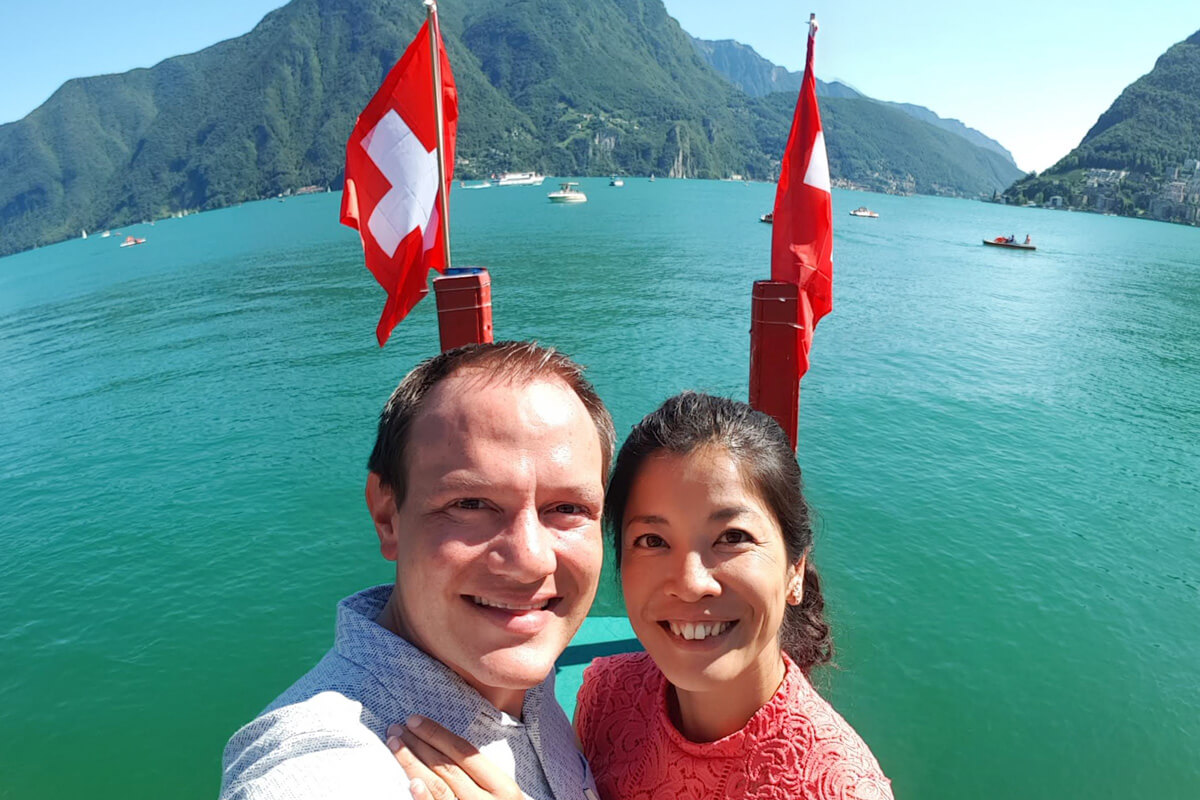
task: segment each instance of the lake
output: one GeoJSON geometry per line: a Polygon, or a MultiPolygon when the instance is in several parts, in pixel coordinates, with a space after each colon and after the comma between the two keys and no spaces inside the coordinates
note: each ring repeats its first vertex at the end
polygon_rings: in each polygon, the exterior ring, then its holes
{"type": "MultiPolygon", "coordinates": [[[[813,558],[822,572],[839,655],[816,683],[870,744],[901,798],[1194,798],[1200,786],[1200,230],[1152,222],[925,197],[896,197],[835,190],[835,310],[820,323],[802,393],[799,457],[819,523],[813,558]],[[1036,253],[982,247],[982,237],[1032,234],[1036,253]],[[878,220],[848,216],[860,204],[879,212],[878,220]]],[[[266,201],[92,236],[0,259],[0,657],[0,798],[215,797],[223,743],[330,647],[336,600],[389,576],[361,497],[378,411],[403,373],[438,348],[434,301],[425,300],[380,350],[373,333],[385,297],[364,267],[356,233],[338,225],[338,193],[266,201]],[[140,247],[118,248],[125,233],[147,238],[140,247]]],[[[722,182],[583,179],[586,205],[550,205],[544,187],[452,192],[454,263],[491,269],[497,338],[537,338],[578,358],[613,411],[619,436],[667,396],[687,387],[746,398],[751,282],[769,275],[771,185],[722,182]]],[[[621,613],[618,588],[606,575],[596,613],[621,613]]]]}

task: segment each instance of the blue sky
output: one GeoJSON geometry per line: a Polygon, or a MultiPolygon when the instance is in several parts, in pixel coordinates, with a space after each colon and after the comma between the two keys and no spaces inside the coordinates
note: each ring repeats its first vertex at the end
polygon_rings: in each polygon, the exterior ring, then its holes
{"type": "MultiPolygon", "coordinates": [[[[876,98],[917,103],[976,127],[1009,148],[1023,169],[1044,169],[1072,148],[1126,85],[1150,70],[1160,53],[1200,29],[1200,3],[1196,0],[1145,0],[1136,4],[1109,2],[1069,3],[1058,0],[1011,0],[998,10],[983,9],[979,3],[932,0],[853,0],[846,2],[779,0],[664,0],[668,10],[690,34],[709,39],[732,38],[750,45],[770,60],[796,70],[802,67],[807,16],[815,10],[821,23],[816,72],[823,80],[839,79],[876,98]]],[[[19,119],[36,107],[67,79],[150,66],[169,56],[190,52],[248,31],[281,0],[206,0],[202,3],[165,3],[160,0],[110,0],[106,3],[0,0],[0,123],[19,119]]]]}

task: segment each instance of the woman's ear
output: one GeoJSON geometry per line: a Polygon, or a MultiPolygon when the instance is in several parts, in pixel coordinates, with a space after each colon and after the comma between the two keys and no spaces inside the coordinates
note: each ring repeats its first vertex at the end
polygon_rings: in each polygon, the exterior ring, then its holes
{"type": "Polygon", "coordinates": [[[793,568],[788,583],[788,588],[786,600],[789,605],[796,606],[800,605],[803,599],[804,589],[804,578],[806,567],[807,553],[805,553],[793,568]]]}

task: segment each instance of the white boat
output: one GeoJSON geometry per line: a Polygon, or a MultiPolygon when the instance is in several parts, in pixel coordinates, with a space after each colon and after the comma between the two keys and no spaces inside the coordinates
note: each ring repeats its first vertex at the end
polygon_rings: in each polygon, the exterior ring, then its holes
{"type": "Polygon", "coordinates": [[[145,238],[135,237],[131,235],[126,237],[126,238],[119,246],[123,248],[142,244],[146,242],[145,238]]]}
{"type": "Polygon", "coordinates": [[[654,174],[651,174],[649,178],[650,183],[655,181],[655,177],[654,174]]]}
{"type": "Polygon", "coordinates": [[[624,183],[623,179],[613,176],[610,181],[610,186],[615,187],[623,187],[624,183]]]}
{"type": "Polygon", "coordinates": [[[111,231],[107,230],[101,234],[101,238],[109,238],[111,235],[111,231]]]}
{"type": "Polygon", "coordinates": [[[548,199],[553,203],[582,203],[587,201],[587,195],[576,188],[579,184],[576,182],[565,182],[560,184],[560,190],[548,194],[548,199]]]}
{"type": "Polygon", "coordinates": [[[490,188],[493,184],[487,180],[483,180],[477,182],[469,183],[465,181],[460,181],[460,189],[481,189],[490,188]]]}
{"type": "Polygon", "coordinates": [[[878,218],[879,214],[870,210],[864,206],[859,207],[850,211],[849,214],[854,216],[868,218],[878,218]]]}
{"type": "Polygon", "coordinates": [[[497,181],[496,185],[501,186],[540,186],[544,180],[544,176],[533,172],[526,172],[524,173],[504,173],[497,181]]]}
{"type": "Polygon", "coordinates": [[[81,238],[87,240],[88,236],[86,229],[82,229],[82,233],[81,238]]]}

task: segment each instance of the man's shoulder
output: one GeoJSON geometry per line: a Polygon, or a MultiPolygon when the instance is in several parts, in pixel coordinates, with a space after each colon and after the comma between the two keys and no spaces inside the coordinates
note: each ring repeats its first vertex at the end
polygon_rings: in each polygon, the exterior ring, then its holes
{"type": "Polygon", "coordinates": [[[347,796],[348,789],[362,798],[382,793],[403,797],[408,782],[381,738],[387,722],[380,720],[372,698],[382,690],[370,673],[332,651],[321,662],[267,707],[265,711],[235,734],[224,748],[221,798],[309,798],[347,796]]]}

